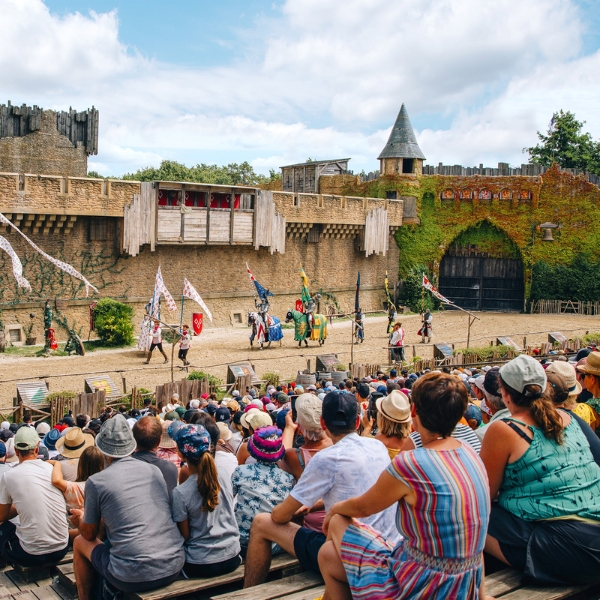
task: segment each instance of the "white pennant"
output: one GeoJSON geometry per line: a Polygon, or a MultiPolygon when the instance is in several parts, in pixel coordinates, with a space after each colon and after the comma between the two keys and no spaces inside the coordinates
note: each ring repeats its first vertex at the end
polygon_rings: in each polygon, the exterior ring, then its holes
{"type": "Polygon", "coordinates": [[[199,304],[202,309],[206,314],[211,322],[212,324],[212,317],[211,313],[198,293],[188,280],[184,277],[184,286],[182,295],[194,301],[199,304]]]}
{"type": "Polygon", "coordinates": [[[164,295],[168,312],[172,312],[177,310],[177,306],[172,296],[166,287],[162,275],[160,265],[158,269],[155,282],[155,310],[157,313],[158,307],[158,299],[162,293],[164,295]]]}
{"type": "Polygon", "coordinates": [[[13,274],[19,286],[27,289],[31,292],[31,286],[27,280],[23,276],[22,264],[18,256],[8,241],[4,237],[0,236],[0,248],[4,250],[12,259],[12,264],[13,274]]]}
{"type": "MultiPolygon", "coordinates": [[[[32,241],[17,227],[0,212],[0,221],[16,230],[33,248],[45,258],[59,268],[74,277],[84,282],[87,297],[89,293],[89,288],[91,288],[98,293],[99,293],[98,289],[89,282],[85,277],[69,264],[54,258],[43,251],[32,241]]],[[[14,271],[14,260],[13,262],[13,273],[14,271]]]]}

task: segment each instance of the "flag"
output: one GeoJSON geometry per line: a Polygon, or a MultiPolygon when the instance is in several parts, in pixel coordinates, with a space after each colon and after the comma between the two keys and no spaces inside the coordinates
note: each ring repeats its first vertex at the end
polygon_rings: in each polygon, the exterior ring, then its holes
{"type": "Polygon", "coordinates": [[[553,115],[550,122],[549,121],[548,130],[548,135],[550,136],[554,130],[555,126],[555,114],[553,114],[553,115]]]}
{"type": "Polygon", "coordinates": [[[162,275],[160,265],[156,275],[155,283],[154,304],[154,308],[153,313],[157,313],[154,316],[158,313],[158,300],[161,294],[164,295],[167,307],[168,312],[174,312],[177,308],[175,301],[166,287],[162,275]]]}
{"type": "MultiPolygon", "coordinates": [[[[90,288],[99,293],[97,288],[90,283],[86,278],[69,264],[54,258],[43,251],[14,225],[11,221],[7,219],[4,215],[0,213],[0,221],[16,230],[33,248],[45,258],[59,268],[74,277],[80,280],[85,284],[86,296],[87,298],[90,288]]],[[[10,254],[13,259],[13,273],[17,278],[18,266],[21,264],[20,259],[17,267],[17,271],[15,271],[15,263],[14,258],[17,254],[11,254],[3,245],[3,248],[10,254]]],[[[22,265],[21,267],[21,274],[22,272],[22,265]]],[[[9,247],[11,246],[6,242],[9,247]]]]}
{"type": "Polygon", "coordinates": [[[27,280],[23,276],[22,264],[18,256],[8,241],[4,237],[0,236],[0,248],[2,249],[11,257],[13,274],[19,286],[31,291],[31,286],[27,280]]]}
{"type": "Polygon", "coordinates": [[[247,271],[251,281],[254,283],[257,293],[261,300],[266,301],[268,296],[273,296],[275,295],[263,287],[255,278],[248,267],[248,263],[246,263],[247,271]]]}
{"type": "Polygon", "coordinates": [[[438,292],[437,290],[425,275],[423,272],[423,279],[422,283],[423,287],[430,291],[437,299],[444,303],[453,304],[453,303],[438,292]]]}
{"type": "Polygon", "coordinates": [[[302,293],[301,297],[303,303],[308,303],[310,300],[309,283],[308,278],[303,268],[301,266],[300,270],[300,274],[302,282],[302,293]]]}
{"type": "Polygon", "coordinates": [[[194,301],[199,304],[202,309],[206,314],[212,323],[212,317],[211,313],[198,293],[187,279],[188,278],[184,278],[184,286],[182,295],[194,301]]]}
{"type": "Polygon", "coordinates": [[[359,270],[358,274],[356,286],[355,301],[355,313],[358,313],[358,310],[360,306],[359,300],[360,286],[360,272],[359,270]]]}
{"type": "Polygon", "coordinates": [[[396,309],[394,302],[392,300],[389,289],[388,271],[386,269],[384,282],[385,286],[385,290],[388,303],[389,306],[395,309],[396,309]]]}

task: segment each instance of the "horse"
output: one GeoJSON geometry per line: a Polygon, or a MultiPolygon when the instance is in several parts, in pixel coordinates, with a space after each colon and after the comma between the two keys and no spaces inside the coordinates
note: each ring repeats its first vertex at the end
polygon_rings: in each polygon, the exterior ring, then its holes
{"type": "Polygon", "coordinates": [[[264,324],[260,316],[257,312],[248,312],[248,326],[253,328],[250,338],[250,344],[253,345],[255,338],[262,351],[265,342],[269,348],[272,342],[281,341],[283,337],[283,331],[281,325],[280,319],[267,315],[268,323],[268,331],[265,331],[264,324]]]}
{"type": "MultiPolygon", "coordinates": [[[[299,342],[298,347],[300,347],[303,341],[308,348],[307,336],[308,338],[308,323],[306,314],[295,310],[289,310],[286,316],[286,323],[293,321],[295,326],[295,331],[294,340],[299,342]]],[[[320,346],[324,345],[327,335],[327,319],[324,315],[318,314],[313,314],[314,321],[310,339],[318,341],[320,346]]]]}

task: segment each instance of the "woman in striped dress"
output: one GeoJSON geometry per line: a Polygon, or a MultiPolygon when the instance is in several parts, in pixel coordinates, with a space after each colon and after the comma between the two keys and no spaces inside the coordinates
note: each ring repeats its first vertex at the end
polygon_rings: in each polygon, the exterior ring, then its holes
{"type": "Polygon", "coordinates": [[[466,408],[468,400],[465,386],[454,377],[434,371],[420,379],[413,385],[411,410],[414,428],[421,434],[422,447],[399,454],[371,489],[361,496],[334,504],[327,516],[324,525],[328,540],[319,553],[319,564],[326,583],[326,598],[375,600],[394,599],[483,599],[483,552],[490,510],[489,484],[483,464],[470,446],[450,436],[466,408]],[[376,531],[356,520],[379,512],[397,502],[397,526],[404,539],[394,548],[376,531]]]}

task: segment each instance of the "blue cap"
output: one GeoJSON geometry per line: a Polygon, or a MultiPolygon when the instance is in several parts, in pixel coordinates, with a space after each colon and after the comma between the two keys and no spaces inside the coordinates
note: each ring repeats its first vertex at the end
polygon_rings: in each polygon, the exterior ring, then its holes
{"type": "Polygon", "coordinates": [[[474,419],[478,427],[482,423],[482,412],[480,408],[472,404],[469,404],[463,416],[468,421],[474,419]]]}
{"type": "Polygon", "coordinates": [[[187,458],[194,460],[199,460],[203,454],[209,451],[211,443],[210,436],[205,428],[199,424],[191,424],[189,425],[184,425],[178,429],[175,435],[175,441],[180,452],[187,458]]]}
{"type": "Polygon", "coordinates": [[[4,458],[6,455],[6,447],[4,443],[0,441],[0,458],[4,458]]]}
{"type": "Polygon", "coordinates": [[[43,441],[44,446],[50,450],[56,450],[55,446],[56,442],[60,439],[61,433],[57,428],[53,428],[44,436],[43,441]]]}
{"type": "Polygon", "coordinates": [[[276,422],[276,426],[283,431],[285,429],[286,421],[286,416],[290,409],[288,408],[287,408],[282,410],[277,413],[276,422]]]}

